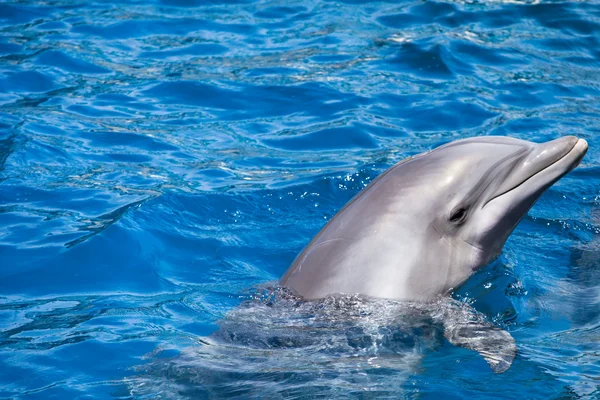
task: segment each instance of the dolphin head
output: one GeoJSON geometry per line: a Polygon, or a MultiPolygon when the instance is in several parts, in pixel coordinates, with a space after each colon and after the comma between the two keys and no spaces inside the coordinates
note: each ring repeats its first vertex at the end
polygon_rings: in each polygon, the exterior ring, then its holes
{"type": "Polygon", "coordinates": [[[511,138],[490,136],[471,138],[452,142],[397,164],[381,175],[344,207],[319,233],[299,255],[280,282],[306,298],[318,298],[337,293],[358,293],[370,296],[408,300],[426,300],[458,287],[476,271],[498,255],[512,231],[543,192],[580,162],[588,148],[585,140],[570,136],[539,144],[511,138]]]}
{"type": "Polygon", "coordinates": [[[488,136],[460,140],[437,148],[423,157],[427,164],[438,163],[438,177],[435,190],[443,195],[436,199],[437,212],[433,216],[431,227],[457,250],[454,254],[460,254],[458,262],[468,269],[464,274],[469,274],[487,264],[500,253],[507,239],[519,222],[545,190],[579,164],[588,149],[585,140],[570,136],[539,144],[512,138],[488,136]]]}

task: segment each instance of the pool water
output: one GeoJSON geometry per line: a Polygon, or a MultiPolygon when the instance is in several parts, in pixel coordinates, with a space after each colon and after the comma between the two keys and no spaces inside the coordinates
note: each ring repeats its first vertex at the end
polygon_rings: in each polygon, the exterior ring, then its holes
{"type": "Polygon", "coordinates": [[[600,6],[597,2],[525,1],[256,1],[155,0],[151,1],[3,1],[0,11],[0,399],[143,398],[492,398],[567,399],[600,398],[600,6]],[[572,134],[587,140],[591,148],[580,166],[546,192],[510,237],[500,258],[470,279],[454,296],[512,334],[519,351],[509,371],[495,375],[477,353],[450,345],[428,320],[397,330],[386,327],[388,308],[364,304],[355,299],[329,300],[312,308],[270,299],[261,286],[280,278],[300,250],[352,196],[395,162],[452,140],[479,135],[508,135],[537,142],[572,134]],[[354,317],[338,318],[341,311],[354,317]]]}

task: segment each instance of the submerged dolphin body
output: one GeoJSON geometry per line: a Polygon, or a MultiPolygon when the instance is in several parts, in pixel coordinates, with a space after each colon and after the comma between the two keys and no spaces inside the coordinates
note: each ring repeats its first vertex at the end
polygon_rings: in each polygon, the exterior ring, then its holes
{"type": "MultiPolygon", "coordinates": [[[[407,301],[429,301],[458,287],[474,273],[498,255],[508,237],[521,219],[545,190],[579,164],[587,150],[587,141],[570,136],[539,144],[512,138],[489,136],[455,141],[398,163],[385,172],[356,196],[334,216],[298,256],[279,283],[306,299],[317,299],[336,294],[355,294],[407,301]]],[[[454,344],[475,350],[484,356],[496,372],[502,372],[510,366],[516,351],[513,338],[503,330],[479,322],[475,324],[453,323],[446,327],[445,336],[454,344]]]]}
{"type": "MultiPolygon", "coordinates": [[[[208,337],[181,337],[168,348],[159,348],[147,357],[154,360],[137,367],[138,375],[127,378],[130,394],[135,398],[194,399],[205,398],[268,399],[307,398],[344,399],[350,397],[362,397],[373,398],[405,398],[418,393],[421,385],[407,382],[411,377],[448,359],[449,351],[443,340],[441,327],[452,326],[451,331],[478,330],[484,320],[482,315],[466,304],[447,297],[441,297],[432,302],[411,302],[346,295],[334,296],[307,302],[281,288],[266,286],[252,292],[251,298],[232,309],[218,322],[219,328],[208,337]],[[426,360],[424,353],[432,353],[426,360]]],[[[485,347],[495,349],[494,341],[503,341],[502,330],[491,331],[485,329],[485,347]]],[[[443,376],[451,374],[456,366],[450,363],[435,370],[443,376]]],[[[474,357],[467,356],[462,360],[468,368],[473,368],[474,357]]]]}

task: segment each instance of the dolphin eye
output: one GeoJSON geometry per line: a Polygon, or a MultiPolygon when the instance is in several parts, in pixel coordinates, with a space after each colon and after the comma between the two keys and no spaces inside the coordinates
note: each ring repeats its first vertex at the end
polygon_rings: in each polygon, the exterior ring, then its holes
{"type": "Polygon", "coordinates": [[[450,222],[455,223],[459,223],[463,222],[466,217],[468,211],[464,208],[457,208],[452,214],[450,218],[450,222]]]}

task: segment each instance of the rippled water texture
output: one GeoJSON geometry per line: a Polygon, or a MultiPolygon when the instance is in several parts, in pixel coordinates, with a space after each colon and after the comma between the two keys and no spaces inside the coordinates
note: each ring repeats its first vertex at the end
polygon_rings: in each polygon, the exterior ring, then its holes
{"type": "Polygon", "coordinates": [[[596,398],[600,396],[600,3],[566,2],[473,1],[459,2],[265,1],[165,1],[92,1],[0,2],[0,398],[201,398],[207,396],[278,397],[469,398],[596,398]],[[511,369],[496,376],[476,353],[449,345],[429,320],[399,332],[385,328],[386,307],[375,307],[349,325],[318,325],[320,312],[298,315],[322,335],[307,344],[290,333],[259,338],[264,351],[254,354],[244,335],[256,321],[258,332],[270,323],[298,327],[289,308],[279,314],[247,293],[248,288],[277,279],[320,227],[350,198],[386,168],[401,159],[458,138],[479,135],[507,135],[541,142],[571,133],[586,139],[591,147],[580,167],[549,189],[511,236],[500,259],[469,280],[454,298],[467,302],[515,337],[519,352],[511,369]],[[246,307],[253,311],[240,322],[235,315],[246,307]],[[215,346],[218,335],[231,339],[215,346]]]}

